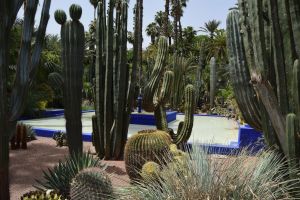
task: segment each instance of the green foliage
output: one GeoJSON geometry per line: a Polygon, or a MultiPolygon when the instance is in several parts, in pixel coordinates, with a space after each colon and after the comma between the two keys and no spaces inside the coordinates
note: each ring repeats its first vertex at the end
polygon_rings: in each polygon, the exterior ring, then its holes
{"type": "Polygon", "coordinates": [[[110,178],[107,173],[103,170],[98,168],[88,168],[81,171],[72,179],[71,186],[70,196],[72,200],[90,200],[94,199],[101,200],[114,199],[114,193],[112,185],[110,178]]]}
{"type": "Polygon", "coordinates": [[[102,165],[101,160],[97,159],[99,158],[94,158],[91,154],[87,153],[83,153],[81,154],[77,154],[68,156],[65,160],[66,161],[59,161],[58,165],[51,169],[49,167],[47,171],[43,171],[43,179],[41,180],[36,180],[38,185],[35,185],[36,188],[42,190],[49,189],[53,189],[57,191],[58,191],[65,196],[68,196],[70,191],[70,185],[71,181],[76,175],[80,171],[83,169],[91,167],[96,167],[104,169],[107,166],[103,164],[102,165]]]}
{"type": "Polygon", "coordinates": [[[47,103],[52,101],[54,97],[54,92],[50,86],[45,83],[41,83],[43,84],[35,85],[33,86],[29,92],[28,98],[26,100],[26,106],[24,111],[24,115],[33,116],[37,115],[39,113],[36,111],[45,110],[47,103]]]}
{"type": "MultiPolygon", "coordinates": [[[[154,181],[146,181],[140,180],[138,184],[130,188],[123,195],[125,199],[134,199],[161,200],[170,199],[174,200],[181,199],[264,199],[268,200],[275,199],[297,199],[300,194],[300,190],[297,186],[299,179],[291,179],[286,182],[285,177],[291,173],[286,171],[285,167],[287,163],[280,155],[270,151],[264,152],[259,152],[255,157],[249,156],[248,152],[242,152],[236,155],[229,156],[221,159],[212,154],[208,154],[206,150],[193,146],[192,150],[188,156],[178,162],[174,162],[162,166],[162,170],[158,174],[158,178],[154,181]]],[[[299,173],[299,169],[292,167],[292,173],[299,173]]]]}
{"type": "Polygon", "coordinates": [[[65,198],[60,194],[54,191],[48,190],[50,191],[31,191],[23,195],[22,194],[21,200],[65,200],[65,198]]]}

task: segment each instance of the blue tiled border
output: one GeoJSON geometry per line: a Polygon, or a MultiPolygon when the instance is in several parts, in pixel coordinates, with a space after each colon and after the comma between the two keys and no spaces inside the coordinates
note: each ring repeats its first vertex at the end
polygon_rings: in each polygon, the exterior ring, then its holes
{"type": "MultiPolygon", "coordinates": [[[[156,123],[155,119],[154,114],[143,114],[133,113],[135,114],[131,114],[130,124],[148,125],[153,125],[153,127],[156,123]]],[[[173,112],[175,111],[171,112],[167,112],[167,122],[169,123],[176,120],[176,116],[177,112],[173,112]]]]}
{"type": "MultiPolygon", "coordinates": [[[[257,152],[265,146],[261,144],[256,143],[262,138],[262,133],[259,132],[252,128],[248,125],[239,125],[238,141],[233,141],[228,145],[223,145],[215,144],[217,145],[201,144],[198,145],[206,149],[208,153],[220,154],[224,155],[233,154],[240,151],[241,149],[246,148],[250,149],[253,152],[257,152]]],[[[54,130],[42,128],[34,128],[37,136],[44,137],[52,137],[54,133],[58,130],[54,130]]],[[[144,115],[142,119],[151,121],[151,123],[144,121],[144,125],[154,125],[156,121],[153,121],[154,115],[153,118],[148,117],[152,115],[144,115]]],[[[92,142],[92,137],[91,133],[83,133],[83,141],[88,142],[92,142]]],[[[183,113],[168,112],[169,115],[168,122],[172,121],[176,119],[176,114],[181,115],[183,113]]],[[[51,116],[56,116],[63,115],[64,112],[59,111],[55,112],[51,112],[51,116]]],[[[208,115],[204,115],[198,114],[194,116],[224,117],[225,116],[208,115]]],[[[131,118],[135,118],[141,117],[133,114],[131,118]]],[[[135,121],[136,119],[132,121],[136,123],[140,121],[135,121]]],[[[87,112],[93,112],[91,111],[84,111],[87,112]]],[[[141,118],[138,119],[141,120],[141,118]]]]}

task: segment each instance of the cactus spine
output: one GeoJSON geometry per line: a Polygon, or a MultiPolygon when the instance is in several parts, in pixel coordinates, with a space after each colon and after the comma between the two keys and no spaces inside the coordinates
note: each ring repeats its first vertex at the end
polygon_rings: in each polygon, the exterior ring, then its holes
{"type": "Polygon", "coordinates": [[[65,112],[66,126],[66,130],[68,138],[69,147],[69,151],[71,154],[75,152],[78,153],[82,152],[82,131],[81,114],[82,92],[83,82],[82,84],[83,74],[84,42],[84,29],[83,25],[79,22],[82,12],[82,10],[80,6],[74,4],[71,5],[69,10],[72,20],[66,22],[66,14],[62,11],[59,10],[55,12],[55,19],[61,26],[62,57],[63,68],[64,84],[63,91],[65,112]]]}
{"type": "Polygon", "coordinates": [[[126,142],[131,108],[132,95],[131,95],[133,87],[129,84],[130,80],[134,86],[133,79],[129,80],[129,67],[127,64],[127,31],[128,5],[127,1],[120,1],[110,0],[108,4],[108,15],[106,18],[106,4],[105,0],[100,0],[98,6],[98,15],[96,23],[96,111],[98,132],[93,134],[98,134],[95,146],[99,147],[97,152],[99,157],[107,159],[120,159],[123,155],[123,150],[126,142]],[[114,20],[116,21],[114,26],[114,20]]]}
{"type": "Polygon", "coordinates": [[[210,108],[213,108],[214,106],[214,101],[216,93],[216,88],[217,78],[216,69],[217,67],[216,60],[213,56],[210,61],[210,108]]]}
{"type": "MultiPolygon", "coordinates": [[[[239,39],[234,39],[228,44],[230,58],[236,60],[243,64],[241,67],[249,68],[243,71],[249,70],[251,82],[256,92],[258,99],[261,103],[261,123],[264,134],[279,146],[281,151],[288,157],[291,151],[290,147],[292,147],[299,143],[299,137],[294,137],[296,129],[292,127],[294,119],[290,114],[287,121],[285,116],[289,113],[295,113],[297,121],[299,118],[299,66],[297,59],[299,59],[299,44],[300,40],[299,31],[299,23],[300,19],[299,10],[299,2],[292,0],[283,1],[279,0],[272,1],[260,0],[247,1],[245,0],[239,0],[239,11],[230,11],[229,18],[235,12],[239,15],[240,26],[235,25],[227,28],[229,37],[235,35],[239,39]],[[245,54],[245,58],[239,57],[242,50],[245,54]],[[231,53],[238,50],[238,54],[231,53]],[[240,36],[237,34],[240,29],[240,36]],[[233,47],[238,47],[235,51],[233,47]]],[[[299,160],[299,149],[292,154],[299,160]]],[[[242,93],[245,88],[238,88],[237,93],[242,93]]],[[[245,107],[241,107],[242,112],[248,112],[245,107]]],[[[250,80],[245,80],[246,84],[250,80]]]]}
{"type": "Polygon", "coordinates": [[[133,180],[141,178],[140,173],[144,164],[149,161],[152,161],[160,164],[162,160],[160,160],[161,156],[167,155],[169,152],[169,146],[171,143],[171,139],[168,133],[164,131],[156,130],[144,130],[138,132],[138,133],[129,138],[125,147],[125,156],[124,156],[127,174],[128,174],[131,180],[133,180]]]}
{"type": "Polygon", "coordinates": [[[70,195],[71,199],[76,200],[81,200],[87,199],[85,200],[94,199],[102,200],[109,199],[113,199],[114,195],[113,193],[113,189],[111,181],[108,175],[103,169],[97,168],[88,168],[81,171],[72,179],[70,191],[70,195]]]}

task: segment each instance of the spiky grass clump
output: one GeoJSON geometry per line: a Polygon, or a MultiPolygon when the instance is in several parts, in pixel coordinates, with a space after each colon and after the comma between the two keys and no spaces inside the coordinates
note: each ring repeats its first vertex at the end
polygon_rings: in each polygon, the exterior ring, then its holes
{"type": "Polygon", "coordinates": [[[289,173],[298,173],[299,169],[286,170],[287,162],[282,159],[282,157],[271,151],[260,152],[255,156],[250,156],[245,151],[236,156],[230,156],[226,158],[217,158],[207,154],[205,150],[193,147],[194,149],[189,156],[179,162],[173,162],[164,166],[156,182],[145,182],[141,181],[135,186],[128,190],[130,196],[125,195],[124,199],[148,199],[146,200],[185,199],[201,200],[204,199],[242,199],[294,199],[299,196],[300,192],[299,185],[299,179],[287,180],[289,173]]]}
{"type": "Polygon", "coordinates": [[[53,169],[48,168],[48,171],[43,171],[43,180],[36,180],[38,184],[35,188],[42,190],[49,190],[47,189],[58,191],[64,196],[68,196],[70,191],[70,184],[72,180],[78,173],[80,171],[84,169],[92,167],[96,167],[105,169],[106,165],[102,163],[100,159],[96,158],[94,158],[91,154],[87,153],[81,153],[83,154],[78,154],[67,157],[65,161],[64,162],[60,161],[53,169]]]}

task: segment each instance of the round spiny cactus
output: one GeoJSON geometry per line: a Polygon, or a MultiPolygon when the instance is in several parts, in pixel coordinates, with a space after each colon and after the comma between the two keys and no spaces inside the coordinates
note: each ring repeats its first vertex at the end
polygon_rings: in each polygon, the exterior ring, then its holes
{"type": "Polygon", "coordinates": [[[143,166],[141,172],[141,177],[144,179],[142,180],[149,181],[153,181],[158,178],[157,177],[160,171],[160,167],[158,163],[152,161],[146,162],[143,166]]]}
{"type": "Polygon", "coordinates": [[[63,25],[65,23],[67,18],[66,13],[62,10],[56,10],[54,14],[55,20],[58,24],[63,25]]]}
{"type": "Polygon", "coordinates": [[[113,198],[114,195],[111,181],[109,177],[105,171],[99,168],[88,168],[79,172],[73,179],[71,183],[71,187],[70,196],[72,200],[88,200],[92,199],[103,200],[111,198],[113,198]]]}
{"type": "Polygon", "coordinates": [[[156,130],[145,130],[137,132],[138,133],[129,138],[126,144],[125,149],[125,160],[126,170],[131,180],[141,179],[140,172],[144,164],[149,161],[153,161],[157,163],[161,163],[163,161],[163,157],[169,155],[169,146],[171,143],[171,139],[168,133],[164,131],[156,130]]]}
{"type": "Polygon", "coordinates": [[[76,4],[72,4],[69,9],[70,17],[73,19],[71,20],[78,21],[81,17],[82,13],[82,9],[81,6],[80,6],[76,4]]]}

